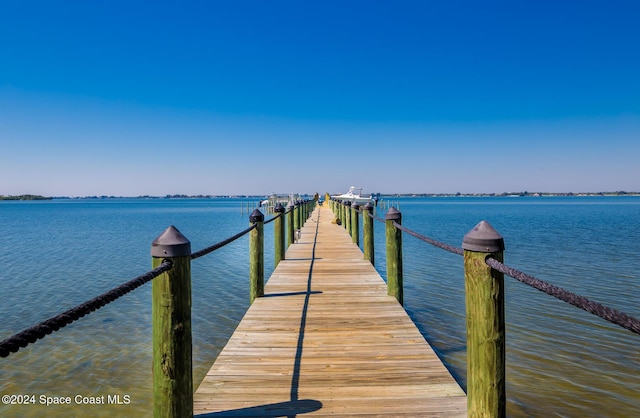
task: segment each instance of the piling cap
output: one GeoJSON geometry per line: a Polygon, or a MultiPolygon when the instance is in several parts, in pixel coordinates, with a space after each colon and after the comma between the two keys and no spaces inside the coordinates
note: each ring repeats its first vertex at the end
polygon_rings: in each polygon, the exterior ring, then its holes
{"type": "Polygon", "coordinates": [[[345,205],[350,207],[352,205],[351,201],[347,201],[344,203],[345,205]]]}
{"type": "Polygon", "coordinates": [[[173,226],[170,226],[159,236],[152,242],[151,251],[151,255],[154,257],[172,257],[187,256],[191,255],[191,247],[190,242],[178,229],[173,226]]]}
{"type": "Polygon", "coordinates": [[[370,203],[372,202],[367,202],[364,206],[363,208],[368,211],[370,211],[375,207],[370,203]]]}
{"type": "Polygon", "coordinates": [[[259,222],[263,222],[264,220],[264,216],[262,212],[258,209],[256,209],[250,214],[249,219],[249,221],[252,223],[259,222]]]}
{"type": "Polygon", "coordinates": [[[352,206],[351,204],[352,208],[353,208],[357,210],[360,207],[357,202],[353,202],[352,206]]]}
{"type": "Polygon", "coordinates": [[[487,222],[483,220],[477,224],[474,228],[465,235],[463,239],[462,248],[466,250],[480,252],[496,252],[505,250],[504,240],[502,236],[487,222]]]}
{"type": "Polygon", "coordinates": [[[279,213],[285,212],[285,207],[280,203],[279,203],[275,206],[274,211],[274,212],[279,213]]]}
{"type": "Polygon", "coordinates": [[[395,207],[391,207],[387,212],[385,215],[385,220],[397,220],[401,219],[401,212],[396,209],[395,207]]]}

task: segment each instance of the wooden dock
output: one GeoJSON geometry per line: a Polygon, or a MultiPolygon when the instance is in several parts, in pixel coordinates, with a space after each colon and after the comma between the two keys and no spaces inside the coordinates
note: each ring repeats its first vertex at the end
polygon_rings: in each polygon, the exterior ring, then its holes
{"type": "Polygon", "coordinates": [[[316,208],[302,229],[300,239],[287,250],[286,259],[280,262],[265,286],[265,297],[258,298],[251,306],[194,395],[194,415],[202,417],[372,416],[406,416],[417,417],[438,416],[463,417],[468,413],[466,396],[417,329],[400,304],[392,297],[387,295],[386,285],[373,266],[368,262],[343,227],[332,223],[333,215],[328,207],[316,208]]]}

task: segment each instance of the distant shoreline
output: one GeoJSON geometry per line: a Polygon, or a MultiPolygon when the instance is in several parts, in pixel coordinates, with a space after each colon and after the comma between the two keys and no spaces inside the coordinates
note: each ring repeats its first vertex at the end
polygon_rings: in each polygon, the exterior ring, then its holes
{"type": "MultiPolygon", "coordinates": [[[[640,196],[640,192],[615,191],[615,192],[526,192],[480,193],[403,193],[399,194],[389,193],[381,193],[379,198],[420,197],[544,197],[599,196],[640,196]]],[[[202,199],[225,198],[252,199],[262,199],[267,195],[182,195],[182,194],[158,196],[145,195],[139,196],[115,196],[111,195],[71,197],[69,196],[56,196],[50,197],[46,196],[25,194],[27,195],[10,195],[8,196],[0,195],[0,201],[4,200],[15,201],[66,199],[70,200],[85,199],[99,199],[103,200],[110,199],[202,199]]]]}
{"type": "Polygon", "coordinates": [[[52,197],[48,197],[37,195],[32,195],[26,194],[28,195],[24,195],[8,196],[0,195],[0,200],[50,200],[54,199],[52,197]]]}

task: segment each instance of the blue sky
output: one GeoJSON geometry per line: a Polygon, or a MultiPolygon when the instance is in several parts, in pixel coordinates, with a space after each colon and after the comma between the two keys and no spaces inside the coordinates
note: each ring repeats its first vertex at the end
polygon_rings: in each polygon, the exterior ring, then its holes
{"type": "Polygon", "coordinates": [[[640,190],[640,1],[446,1],[325,1],[321,2],[255,1],[105,2],[0,1],[0,194],[86,195],[245,194],[343,192],[351,185],[365,187],[365,192],[402,193],[640,190]]]}

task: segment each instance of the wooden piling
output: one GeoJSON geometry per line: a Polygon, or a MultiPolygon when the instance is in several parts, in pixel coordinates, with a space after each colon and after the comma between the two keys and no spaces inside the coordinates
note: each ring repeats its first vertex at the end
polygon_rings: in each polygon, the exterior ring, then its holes
{"type": "Polygon", "coordinates": [[[364,258],[370,261],[372,265],[375,265],[374,240],[374,229],[373,220],[370,215],[373,213],[373,206],[369,201],[363,208],[363,242],[364,258]]]}
{"type": "Polygon", "coordinates": [[[348,211],[347,202],[345,201],[343,201],[341,206],[342,214],[342,219],[343,223],[342,225],[344,229],[348,231],[348,221],[349,223],[348,216],[348,211]]]}
{"type": "Polygon", "coordinates": [[[345,203],[345,227],[349,235],[351,235],[352,226],[351,217],[352,219],[351,212],[351,202],[347,201],[345,203]]]}
{"type": "Polygon", "coordinates": [[[250,278],[250,303],[252,304],[256,298],[264,296],[264,215],[256,208],[251,214],[249,218],[251,224],[256,224],[256,228],[250,231],[250,266],[249,270],[250,278]]]}
{"type": "Polygon", "coordinates": [[[464,268],[466,299],[467,346],[467,396],[469,417],[506,417],[505,361],[504,275],[488,266],[485,261],[488,256],[503,262],[504,240],[487,222],[482,221],[464,237],[462,246],[464,250],[464,268]]]}
{"type": "Polygon", "coordinates": [[[352,203],[351,210],[351,230],[352,242],[358,246],[359,246],[359,206],[356,201],[352,203]]]}
{"type": "MultiPolygon", "coordinates": [[[[293,215],[294,221],[294,232],[299,230],[301,228],[299,211],[300,213],[300,205],[299,201],[296,201],[294,205],[293,215]]],[[[294,235],[294,243],[295,241],[295,233],[294,235]]]]}
{"type": "Polygon", "coordinates": [[[387,282],[388,294],[395,297],[402,306],[403,304],[403,275],[402,252],[402,232],[392,224],[395,222],[401,225],[401,213],[392,206],[387,212],[385,216],[386,255],[387,275],[387,282]]]}
{"type": "Polygon", "coordinates": [[[284,215],[285,209],[280,202],[275,206],[274,211],[276,218],[274,222],[274,267],[278,267],[277,266],[281,260],[285,259],[285,224],[284,215]]]}
{"type": "Polygon", "coordinates": [[[294,243],[295,238],[294,237],[295,230],[294,221],[294,205],[290,202],[287,208],[287,229],[286,233],[287,237],[287,247],[294,243]]]}
{"type": "Polygon", "coordinates": [[[305,200],[303,200],[302,203],[301,222],[300,226],[303,227],[308,217],[308,212],[309,202],[305,200]]]}
{"type": "Polygon", "coordinates": [[[171,226],[152,242],[151,252],[153,269],[157,267],[167,258],[173,262],[172,268],[154,279],[152,283],[153,358],[153,401],[154,417],[180,418],[193,415],[192,348],[191,315],[191,249],[190,242],[175,227],[171,226]]]}

